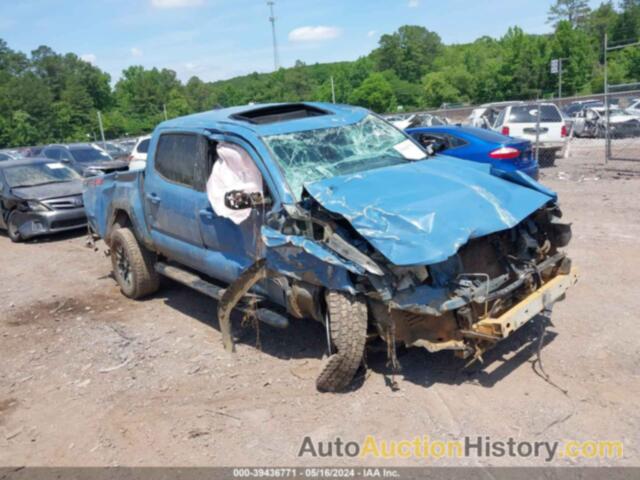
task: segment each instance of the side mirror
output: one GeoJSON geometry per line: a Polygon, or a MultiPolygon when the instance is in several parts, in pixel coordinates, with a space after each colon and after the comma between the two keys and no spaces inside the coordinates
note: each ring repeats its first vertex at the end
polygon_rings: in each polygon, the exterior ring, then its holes
{"type": "Polygon", "coordinates": [[[264,199],[261,193],[257,192],[252,192],[250,193],[239,190],[232,190],[234,191],[227,192],[224,197],[224,202],[226,207],[233,210],[241,210],[254,207],[264,203],[264,199]]]}

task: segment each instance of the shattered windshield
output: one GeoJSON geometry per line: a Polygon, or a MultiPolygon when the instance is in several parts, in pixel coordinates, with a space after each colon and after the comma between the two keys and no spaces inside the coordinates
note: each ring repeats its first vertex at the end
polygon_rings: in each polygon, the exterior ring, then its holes
{"type": "Polygon", "coordinates": [[[336,176],[355,173],[378,168],[390,166],[426,158],[426,153],[399,131],[384,121],[373,115],[369,115],[358,123],[339,127],[297,132],[263,137],[263,139],[282,168],[288,183],[296,197],[300,198],[304,184],[336,176]]]}

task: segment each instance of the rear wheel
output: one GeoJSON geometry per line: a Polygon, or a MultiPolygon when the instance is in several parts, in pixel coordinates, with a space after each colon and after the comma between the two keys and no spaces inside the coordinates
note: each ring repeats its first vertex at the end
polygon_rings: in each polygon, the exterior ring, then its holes
{"type": "Polygon", "coordinates": [[[138,299],[156,292],[159,287],[159,275],[155,270],[156,256],[138,243],[132,231],[128,228],[119,228],[112,234],[111,247],[111,257],[113,272],[123,294],[131,299],[138,299]]]}
{"type": "Polygon", "coordinates": [[[363,301],[349,295],[339,292],[328,292],[327,299],[328,318],[331,340],[337,352],[333,354],[326,360],[322,370],[316,381],[317,390],[334,392],[344,390],[351,382],[362,361],[365,347],[367,330],[367,306],[363,301]]]}
{"type": "Polygon", "coordinates": [[[19,227],[17,223],[16,212],[11,212],[7,220],[7,231],[8,235],[12,242],[16,243],[20,242],[24,240],[21,235],[19,231],[19,227]]]}

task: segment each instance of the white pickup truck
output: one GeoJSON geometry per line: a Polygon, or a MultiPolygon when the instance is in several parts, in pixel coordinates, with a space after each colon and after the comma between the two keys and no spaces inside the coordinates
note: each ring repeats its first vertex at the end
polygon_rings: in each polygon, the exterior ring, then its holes
{"type": "Polygon", "coordinates": [[[540,166],[550,166],[554,163],[556,152],[564,147],[568,132],[565,121],[557,106],[550,103],[539,104],[533,103],[525,103],[508,106],[497,116],[493,129],[505,135],[529,140],[535,145],[537,139],[540,144],[539,156],[540,166]],[[539,120],[539,130],[537,127],[539,120]]]}

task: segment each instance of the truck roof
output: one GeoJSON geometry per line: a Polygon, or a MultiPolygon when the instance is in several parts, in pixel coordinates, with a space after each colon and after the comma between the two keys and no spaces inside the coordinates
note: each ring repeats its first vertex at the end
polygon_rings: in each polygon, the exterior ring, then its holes
{"type": "Polygon", "coordinates": [[[356,123],[370,113],[365,109],[358,107],[317,102],[297,102],[295,103],[277,103],[249,105],[213,110],[168,120],[158,125],[157,129],[200,129],[228,131],[233,130],[250,130],[259,136],[282,134],[317,129],[335,127],[356,123]]]}

